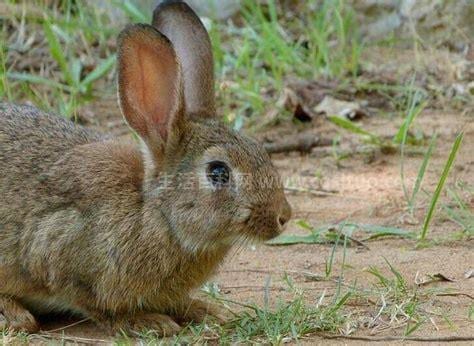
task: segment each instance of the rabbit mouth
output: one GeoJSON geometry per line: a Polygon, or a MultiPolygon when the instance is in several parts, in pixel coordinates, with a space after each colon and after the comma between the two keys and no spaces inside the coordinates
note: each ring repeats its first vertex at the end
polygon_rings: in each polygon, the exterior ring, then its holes
{"type": "Polygon", "coordinates": [[[254,211],[253,213],[255,216],[250,216],[245,224],[246,231],[245,233],[249,236],[258,241],[266,241],[274,238],[281,234],[283,230],[281,226],[278,224],[277,217],[273,213],[269,212],[258,212],[254,211]]]}
{"type": "Polygon", "coordinates": [[[278,236],[282,233],[282,231],[279,227],[275,227],[270,229],[265,230],[261,230],[258,232],[258,236],[261,241],[267,241],[272,239],[278,236]]]}

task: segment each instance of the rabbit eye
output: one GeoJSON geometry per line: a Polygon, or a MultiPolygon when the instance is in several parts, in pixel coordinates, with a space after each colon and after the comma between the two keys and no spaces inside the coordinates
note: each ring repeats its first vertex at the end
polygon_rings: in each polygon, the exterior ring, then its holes
{"type": "Polygon", "coordinates": [[[228,184],[230,179],[230,170],[228,166],[224,162],[218,161],[213,161],[208,164],[207,173],[207,177],[210,182],[216,187],[222,187],[228,184]]]}

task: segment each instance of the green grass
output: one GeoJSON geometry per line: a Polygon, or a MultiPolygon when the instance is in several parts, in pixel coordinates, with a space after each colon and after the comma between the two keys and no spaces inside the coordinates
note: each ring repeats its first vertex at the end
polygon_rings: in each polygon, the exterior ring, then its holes
{"type": "MultiPolygon", "coordinates": [[[[359,67],[359,58],[362,49],[352,11],[341,1],[323,1],[317,4],[303,3],[300,8],[302,19],[295,21],[285,18],[287,11],[284,3],[271,0],[265,3],[245,0],[242,6],[242,22],[238,25],[227,22],[209,21],[209,31],[213,43],[216,66],[219,102],[222,106],[222,115],[239,130],[245,123],[252,124],[273,107],[281,92],[285,81],[291,76],[305,78],[355,76],[359,67]],[[220,88],[221,81],[225,84],[225,88],[220,88]]],[[[57,5],[46,8],[40,0],[28,2],[25,17],[21,17],[30,27],[44,35],[44,40],[37,42],[39,46],[47,48],[50,56],[47,68],[39,72],[37,66],[32,66],[32,71],[18,71],[9,67],[9,50],[14,49],[7,38],[13,33],[4,31],[5,43],[0,60],[4,67],[0,71],[0,97],[12,100],[31,100],[41,107],[69,117],[75,115],[78,109],[105,90],[110,91],[115,89],[112,78],[115,59],[113,49],[109,47],[121,29],[111,15],[88,3],[66,0],[57,5]],[[84,65],[84,57],[93,58],[93,65],[84,65]],[[40,16],[34,10],[41,9],[44,15],[40,16]]],[[[133,22],[149,22],[151,12],[137,7],[131,0],[114,0],[114,6],[133,22]]],[[[281,117],[288,116],[282,109],[281,117]]],[[[14,4],[13,0],[8,0],[8,4],[14,4]]]]}
{"type": "MultiPolygon", "coordinates": [[[[436,144],[437,134],[435,133],[432,137],[421,164],[415,181],[411,195],[409,195],[403,177],[402,182],[403,189],[408,205],[410,214],[413,215],[415,206],[415,201],[418,194],[420,190],[421,186],[429,161],[431,158],[436,144]]],[[[401,167],[401,173],[403,170],[401,167]]],[[[403,173],[400,174],[403,176],[403,173]]]]}
{"type": "Polygon", "coordinates": [[[385,138],[377,134],[367,130],[350,120],[336,115],[329,115],[328,119],[340,128],[356,135],[365,143],[373,147],[378,148],[384,153],[395,153],[398,146],[400,146],[401,158],[401,173],[404,192],[408,200],[408,192],[404,180],[404,171],[403,167],[405,151],[408,144],[412,146],[418,146],[423,143],[417,138],[409,133],[410,126],[416,118],[423,110],[427,104],[422,92],[413,87],[413,81],[411,83],[397,90],[404,94],[408,94],[408,101],[407,109],[402,113],[406,113],[404,120],[394,135],[389,138],[385,138]]]}
{"type": "MultiPolygon", "coordinates": [[[[219,23],[214,25],[218,27],[211,31],[214,43],[219,80],[230,80],[235,82],[222,91],[221,97],[232,102],[226,103],[224,109],[229,121],[240,124],[246,119],[254,120],[268,111],[270,105],[274,104],[280,95],[285,81],[291,77],[310,79],[321,76],[336,77],[344,77],[356,75],[359,64],[359,59],[362,48],[351,10],[340,1],[322,1],[319,5],[303,2],[300,6],[301,20],[285,20],[286,11],[283,3],[277,3],[273,0],[263,3],[246,0],[242,6],[244,27],[224,27],[219,23]]],[[[285,117],[283,110],[281,117],[285,117]]]]}
{"type": "Polygon", "coordinates": [[[390,272],[389,274],[377,267],[371,266],[366,271],[378,280],[366,293],[372,297],[379,297],[376,301],[376,306],[378,310],[376,316],[371,323],[374,327],[378,324],[377,320],[384,322],[382,324],[391,325],[395,328],[403,328],[405,337],[413,333],[431,317],[435,313],[425,308],[433,298],[438,293],[438,289],[433,289],[423,288],[415,284],[409,282],[405,276],[386,259],[384,259],[390,272]]]}
{"type": "MultiPolygon", "coordinates": [[[[0,97],[13,101],[28,100],[47,110],[69,117],[74,116],[80,106],[103,94],[105,90],[114,89],[114,85],[109,85],[112,79],[115,62],[115,54],[108,44],[117,34],[119,28],[111,28],[111,18],[93,6],[87,6],[82,2],[74,2],[69,0],[45,8],[40,1],[32,1],[27,4],[23,15],[10,22],[15,30],[9,30],[4,25],[2,34],[3,49],[0,58],[3,68],[0,69],[0,79],[2,83],[0,90],[0,97]],[[19,60],[11,60],[17,55],[16,51],[26,50],[23,58],[31,61],[31,65],[24,66],[22,70],[16,70],[19,60]],[[35,40],[30,42],[15,33],[23,31],[35,40]],[[32,16],[38,8],[43,12],[42,16],[32,16]],[[42,51],[46,51],[49,56],[38,55],[42,51]]],[[[14,2],[7,2],[13,6],[14,2]]]]}
{"type": "MultiPolygon", "coordinates": [[[[298,288],[289,275],[285,275],[282,279],[286,286],[285,298],[270,296],[270,282],[268,278],[265,284],[263,305],[227,299],[219,294],[215,286],[207,290],[210,298],[227,307],[233,315],[224,325],[218,325],[210,319],[198,324],[192,324],[185,327],[179,335],[165,339],[160,339],[153,330],[139,334],[139,342],[146,345],[167,344],[181,345],[186,344],[264,344],[279,345],[290,342],[298,342],[313,335],[323,335],[339,333],[343,330],[349,335],[358,330],[363,331],[367,329],[376,332],[382,327],[401,331],[402,335],[409,336],[432,317],[441,316],[454,328],[456,327],[445,310],[432,310],[431,303],[436,295],[445,291],[435,288],[425,288],[412,283],[385,258],[386,268],[370,267],[365,271],[374,278],[375,282],[367,281],[362,285],[345,283],[343,274],[347,255],[343,252],[341,271],[336,282],[335,288],[328,293],[326,289],[319,293],[298,288]],[[358,312],[351,311],[354,303],[358,308],[358,312]]],[[[26,344],[33,342],[41,342],[53,345],[69,342],[84,342],[85,339],[68,336],[64,340],[41,334],[35,335],[20,334],[12,335],[3,331],[0,335],[0,342],[26,344]]],[[[129,345],[137,342],[137,339],[124,336],[114,338],[113,343],[117,345],[129,345]]],[[[468,318],[472,319],[472,306],[467,309],[468,318]]],[[[92,337],[88,342],[95,342],[92,337]]]]}
{"type": "MultiPolygon", "coordinates": [[[[410,127],[414,122],[417,117],[423,110],[427,104],[425,97],[418,89],[413,88],[414,78],[406,89],[408,93],[406,113],[404,120],[395,135],[390,139],[383,138],[376,134],[369,131],[347,119],[336,116],[329,116],[329,120],[340,128],[357,135],[366,143],[373,146],[381,148],[382,152],[390,152],[396,145],[400,145],[400,174],[403,192],[408,205],[409,213],[413,215],[415,207],[415,201],[418,194],[430,160],[436,145],[437,133],[433,134],[425,153],[421,164],[411,193],[409,191],[405,180],[405,158],[408,145],[412,146],[422,144],[414,138],[410,138],[409,131],[410,127]]],[[[457,136],[439,179],[437,186],[433,194],[419,235],[420,241],[424,241],[428,233],[429,226],[434,214],[438,200],[463,139],[463,134],[461,131],[457,136]]],[[[459,205],[459,211],[454,211],[450,209],[451,218],[460,222],[465,223],[465,205],[459,205]],[[463,214],[462,218],[459,214],[463,214]]],[[[470,218],[467,226],[470,227],[470,218]]]]}
{"type": "Polygon", "coordinates": [[[339,236],[331,250],[326,265],[326,280],[330,280],[336,257],[336,249],[339,243],[339,237],[344,237],[342,258],[340,271],[332,297],[327,297],[326,290],[317,297],[308,297],[309,293],[297,287],[290,276],[286,273],[283,279],[287,287],[287,293],[291,294],[291,298],[283,300],[279,297],[275,303],[270,296],[270,278],[267,278],[264,289],[264,306],[227,299],[219,294],[214,284],[205,290],[213,298],[231,307],[238,306],[241,310],[237,313],[233,312],[235,318],[222,326],[213,325],[208,323],[195,326],[189,326],[184,334],[175,338],[175,343],[200,343],[218,340],[222,344],[249,343],[262,343],[276,345],[289,342],[297,342],[303,337],[320,333],[334,333],[352,323],[356,323],[353,316],[346,311],[346,307],[350,302],[365,293],[354,285],[344,285],[344,274],[347,257],[347,237],[339,232],[339,236]]]}
{"type": "Polygon", "coordinates": [[[267,307],[263,308],[257,305],[248,305],[248,311],[239,314],[237,318],[224,327],[224,335],[219,336],[221,341],[227,340],[231,343],[234,342],[267,342],[277,345],[285,341],[296,340],[308,334],[319,332],[336,332],[339,327],[344,323],[345,319],[343,312],[344,305],[351,295],[347,293],[335,301],[330,301],[328,305],[323,305],[324,301],[324,297],[319,297],[317,305],[308,304],[302,292],[296,290],[292,299],[288,302],[279,302],[274,310],[267,307]]]}
{"type": "MultiPolygon", "coordinates": [[[[419,190],[427,165],[432,153],[435,142],[436,135],[435,134],[426,153],[418,174],[417,180],[413,189],[411,196],[408,191],[405,180],[405,171],[404,167],[405,163],[405,152],[408,139],[408,135],[410,127],[420,113],[422,112],[426,105],[426,101],[424,101],[421,92],[415,91],[410,94],[407,107],[406,116],[396,135],[393,138],[393,142],[400,145],[400,174],[403,192],[410,209],[410,212],[413,213],[414,201],[419,190]]],[[[411,84],[414,84],[414,76],[411,84]]]]}
{"type": "Polygon", "coordinates": [[[447,194],[450,200],[448,203],[442,203],[442,208],[447,218],[456,223],[460,228],[460,235],[474,236],[474,212],[469,205],[469,200],[465,200],[461,194],[464,190],[468,196],[472,196],[474,193],[474,189],[466,184],[459,183],[451,188],[447,187],[447,194]]]}
{"type": "Polygon", "coordinates": [[[443,170],[441,174],[436,188],[431,199],[429,206],[423,225],[420,235],[420,241],[425,240],[428,233],[430,223],[433,217],[438,200],[443,189],[445,183],[455,159],[460,146],[463,139],[464,133],[462,132],[457,135],[457,136],[454,142],[448,158],[446,162],[443,170]]]}
{"type": "MultiPolygon", "coordinates": [[[[232,311],[234,317],[223,325],[218,325],[209,320],[199,324],[192,324],[188,326],[178,335],[167,340],[166,343],[178,345],[189,344],[219,343],[224,345],[239,344],[263,344],[280,345],[288,341],[298,342],[301,338],[310,334],[323,332],[328,333],[335,332],[347,321],[347,314],[344,307],[352,295],[351,289],[336,297],[326,297],[324,292],[309,303],[304,291],[297,289],[289,276],[283,278],[287,286],[287,293],[290,297],[286,300],[277,299],[275,303],[266,290],[263,306],[252,303],[245,303],[227,299],[213,292],[212,297],[232,311]]],[[[140,341],[146,344],[156,344],[161,342],[153,331],[140,334],[140,341]]],[[[134,341],[127,337],[121,337],[116,344],[130,344],[134,341]]]]}

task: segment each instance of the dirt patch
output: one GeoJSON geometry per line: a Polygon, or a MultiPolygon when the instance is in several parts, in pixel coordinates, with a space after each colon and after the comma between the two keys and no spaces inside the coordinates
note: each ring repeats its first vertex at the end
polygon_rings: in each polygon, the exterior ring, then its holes
{"type": "MultiPolygon", "coordinates": [[[[419,201],[415,219],[407,223],[405,203],[401,187],[400,174],[400,159],[398,155],[380,155],[370,164],[366,164],[360,156],[344,161],[343,167],[337,168],[331,158],[320,158],[315,154],[302,156],[275,157],[274,161],[284,176],[303,176],[309,172],[317,172],[321,179],[320,186],[305,186],[330,191],[336,190],[337,194],[324,197],[317,197],[305,192],[288,195],[294,210],[294,219],[305,219],[311,225],[335,224],[347,219],[357,223],[396,226],[408,230],[419,231],[427,205],[429,195],[419,201]]],[[[453,278],[454,282],[442,282],[432,285],[444,289],[449,289],[462,295],[436,297],[429,302],[432,308],[443,307],[452,318],[454,328],[440,316],[425,324],[417,331],[416,335],[474,335],[474,325],[468,318],[468,310],[474,296],[474,283],[463,276],[474,264],[473,241],[447,241],[421,249],[416,249],[416,241],[392,238],[367,242],[367,248],[349,247],[346,254],[345,283],[356,282],[363,287],[368,287],[375,278],[365,271],[371,267],[381,268],[386,274],[390,272],[386,260],[413,284],[418,276],[441,273],[453,278]]],[[[275,301],[284,296],[287,289],[282,280],[284,272],[292,277],[296,285],[304,289],[309,299],[316,301],[323,291],[334,294],[337,284],[331,280],[313,281],[307,279],[308,272],[324,277],[325,267],[333,246],[304,244],[278,247],[258,246],[254,249],[245,249],[228,259],[216,279],[225,294],[238,301],[252,300],[262,303],[265,282],[269,276],[272,280],[270,287],[271,296],[275,301]]],[[[474,163],[471,152],[474,148],[474,127],[470,118],[451,113],[426,112],[419,119],[419,125],[428,133],[434,129],[439,129],[440,136],[437,151],[431,162],[424,188],[428,191],[433,191],[457,131],[463,127],[465,131],[465,140],[449,182],[461,181],[474,185],[474,163]]],[[[447,238],[456,230],[456,225],[438,217],[432,225],[430,236],[437,239],[447,238]]],[[[394,132],[399,125],[397,120],[367,119],[363,126],[377,132],[394,132]]],[[[411,187],[415,179],[421,160],[420,156],[407,158],[405,163],[406,179],[411,187]]],[[[402,329],[388,325],[374,330],[360,329],[357,334],[401,335],[402,329]]],[[[377,312],[374,306],[353,306],[354,313],[374,317],[377,312]]],[[[340,269],[343,251],[340,249],[336,251],[334,267],[340,269]]],[[[293,222],[285,233],[300,233],[304,232],[293,222]]],[[[470,206],[474,207],[474,200],[471,195],[470,206]]],[[[318,133],[322,129],[312,129],[318,133]]]]}

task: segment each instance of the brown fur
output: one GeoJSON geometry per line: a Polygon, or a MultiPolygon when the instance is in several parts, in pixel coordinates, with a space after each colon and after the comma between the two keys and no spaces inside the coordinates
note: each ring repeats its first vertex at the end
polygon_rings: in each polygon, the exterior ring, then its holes
{"type": "MultiPolygon", "coordinates": [[[[191,293],[209,279],[232,245],[244,239],[268,239],[278,234],[291,213],[279,177],[268,156],[257,143],[234,132],[206,114],[190,114],[185,111],[182,89],[170,94],[161,83],[180,86],[187,85],[175,72],[165,78],[149,78],[135,68],[126,69],[138,50],[147,61],[156,61],[158,72],[167,67],[181,71],[177,58],[159,58],[163,54],[174,57],[172,43],[149,26],[137,25],[124,30],[119,45],[119,75],[121,103],[127,120],[142,138],[141,148],[135,143],[111,138],[88,130],[61,118],[43,113],[32,107],[0,104],[0,326],[11,328],[32,331],[37,326],[30,314],[62,310],[89,316],[112,329],[139,330],[150,328],[167,335],[180,331],[177,322],[202,320],[208,313],[221,318],[217,309],[191,297],[191,293]],[[195,177],[203,177],[207,163],[213,160],[225,161],[234,174],[246,174],[244,181],[235,180],[226,188],[217,190],[205,185],[195,177]],[[144,89],[127,93],[130,87],[144,89]],[[153,42],[160,48],[148,49],[153,42]],[[143,40],[148,48],[142,49],[143,40]]],[[[204,99],[200,109],[209,106],[204,99]]]]}

